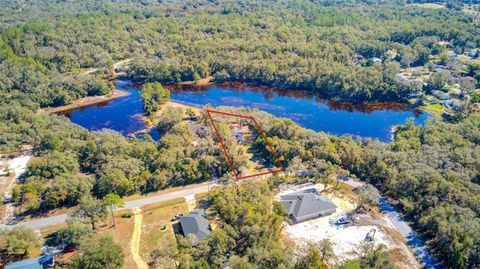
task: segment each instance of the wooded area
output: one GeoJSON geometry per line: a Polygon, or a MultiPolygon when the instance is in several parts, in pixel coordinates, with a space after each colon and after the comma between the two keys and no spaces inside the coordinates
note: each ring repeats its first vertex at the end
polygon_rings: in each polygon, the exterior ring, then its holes
{"type": "MultiPolygon", "coordinates": [[[[369,101],[404,100],[413,89],[396,77],[400,67],[423,64],[426,56],[440,53],[443,49],[437,41],[449,40],[450,48],[459,52],[480,46],[480,28],[472,24],[472,18],[458,11],[408,8],[393,2],[380,5],[352,4],[335,1],[187,1],[143,2],[49,1],[24,6],[14,1],[0,5],[0,153],[14,156],[22,144],[33,144],[34,155],[25,178],[14,189],[14,202],[21,202],[23,211],[33,214],[60,207],[78,205],[86,193],[100,200],[111,193],[121,196],[199,182],[216,177],[228,180],[230,168],[212,133],[207,133],[199,145],[193,146],[194,131],[182,119],[181,110],[169,109],[158,127],[162,135],[159,141],[124,136],[113,131],[90,132],[61,116],[36,114],[38,108],[64,105],[80,97],[107,94],[113,88],[109,70],[113,62],[131,57],[135,59],[127,72],[127,77],[135,81],[174,83],[212,76],[219,81],[242,81],[282,88],[309,90],[324,98],[356,102],[369,101]],[[101,71],[86,77],[80,72],[96,66],[101,71]],[[367,61],[378,56],[383,63],[367,61]],[[396,57],[389,57],[391,49],[397,51],[396,57]]],[[[256,118],[289,171],[305,170],[314,172],[314,180],[327,181],[336,173],[354,175],[375,185],[398,204],[438,257],[452,268],[474,268],[480,264],[480,113],[467,115],[460,123],[429,122],[424,126],[415,126],[411,121],[399,127],[395,142],[390,143],[333,136],[304,129],[287,119],[279,119],[259,111],[247,111],[256,118]]],[[[263,198],[271,191],[270,186],[237,186],[223,194],[213,194],[212,202],[223,223],[201,247],[194,249],[184,244],[179,261],[187,268],[218,268],[226,251],[233,255],[231,268],[305,268],[305,264],[292,264],[289,251],[279,244],[279,225],[281,218],[263,198]]],[[[153,91],[144,90],[145,100],[167,100],[165,89],[159,84],[159,96],[153,97],[153,91]]],[[[314,249],[309,249],[305,259],[317,261],[311,268],[323,268],[314,249]]],[[[257,141],[254,149],[265,156],[271,155],[263,142],[257,141]]],[[[147,114],[156,111],[158,102],[144,103],[147,114]]],[[[12,259],[24,255],[25,246],[5,257],[12,259]]],[[[96,242],[86,242],[84,252],[98,247],[96,242]]],[[[32,236],[29,232],[18,230],[26,240],[32,236]]],[[[102,244],[111,245],[111,239],[102,237],[102,244]]],[[[115,259],[122,255],[112,246],[115,259]]],[[[0,241],[2,252],[9,242],[0,241]]],[[[381,250],[372,256],[382,259],[381,250]]],[[[74,263],[80,267],[83,261],[77,259],[74,263]]],[[[203,109],[199,118],[207,119],[203,109]]]]}

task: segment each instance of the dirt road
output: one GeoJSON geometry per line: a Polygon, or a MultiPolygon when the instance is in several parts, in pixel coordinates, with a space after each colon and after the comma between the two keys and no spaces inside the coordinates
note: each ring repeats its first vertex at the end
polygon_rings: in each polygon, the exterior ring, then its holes
{"type": "Polygon", "coordinates": [[[144,262],[140,255],[140,243],[141,239],[142,227],[143,218],[142,211],[140,208],[137,207],[133,209],[134,219],[134,228],[131,241],[131,251],[132,257],[137,266],[138,269],[148,269],[148,265],[144,262]]]}
{"type": "Polygon", "coordinates": [[[13,220],[13,207],[11,199],[12,199],[12,190],[15,184],[18,180],[25,172],[27,168],[28,163],[32,157],[32,153],[30,149],[30,151],[26,151],[20,156],[7,161],[8,168],[14,176],[12,177],[1,177],[2,185],[3,197],[6,203],[3,213],[0,217],[0,224],[8,223],[13,220]]]}

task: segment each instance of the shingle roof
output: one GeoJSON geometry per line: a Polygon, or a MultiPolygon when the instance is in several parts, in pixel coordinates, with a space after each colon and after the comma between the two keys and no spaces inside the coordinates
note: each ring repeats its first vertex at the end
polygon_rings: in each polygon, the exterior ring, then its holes
{"type": "Polygon", "coordinates": [[[43,269],[45,265],[46,266],[52,266],[53,264],[53,256],[51,255],[43,255],[45,256],[35,257],[37,258],[28,259],[8,264],[3,268],[7,269],[43,269]]]}
{"type": "Polygon", "coordinates": [[[188,215],[179,217],[180,222],[184,236],[186,237],[190,234],[194,234],[199,240],[205,240],[210,233],[210,228],[208,220],[204,216],[202,211],[193,211],[188,215]]]}
{"type": "Polygon", "coordinates": [[[336,208],[336,205],[330,200],[320,195],[313,190],[306,190],[304,191],[297,192],[290,194],[281,196],[281,201],[284,205],[288,214],[294,216],[298,219],[315,213],[319,213],[328,211],[336,208]]]}

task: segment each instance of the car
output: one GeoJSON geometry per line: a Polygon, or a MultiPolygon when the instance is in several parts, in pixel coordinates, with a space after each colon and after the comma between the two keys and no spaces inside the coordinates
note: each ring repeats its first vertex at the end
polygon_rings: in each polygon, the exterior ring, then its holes
{"type": "Polygon", "coordinates": [[[337,220],[336,224],[339,225],[344,225],[349,224],[351,223],[351,219],[350,218],[346,216],[347,217],[343,217],[337,220]]]}
{"type": "Polygon", "coordinates": [[[77,250],[77,247],[74,245],[68,245],[64,248],[63,252],[66,253],[68,253],[73,252],[77,250]]]}
{"type": "Polygon", "coordinates": [[[171,218],[171,221],[175,221],[179,219],[180,216],[183,216],[183,214],[177,214],[179,215],[175,215],[175,216],[171,218]]]}

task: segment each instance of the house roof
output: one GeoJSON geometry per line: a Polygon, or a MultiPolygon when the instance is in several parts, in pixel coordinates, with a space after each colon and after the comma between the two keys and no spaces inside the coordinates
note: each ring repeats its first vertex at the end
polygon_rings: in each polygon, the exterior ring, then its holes
{"type": "Polygon", "coordinates": [[[288,214],[291,214],[297,218],[301,218],[312,214],[330,210],[336,208],[336,205],[330,200],[319,194],[314,189],[305,190],[286,195],[281,196],[281,201],[284,205],[288,214]]]}
{"type": "Polygon", "coordinates": [[[186,237],[190,234],[194,234],[199,240],[205,240],[210,233],[210,226],[208,221],[203,214],[203,211],[198,210],[196,211],[191,211],[188,215],[184,216],[180,216],[180,222],[184,236],[186,237]]]}
{"type": "Polygon", "coordinates": [[[8,264],[3,268],[7,269],[42,269],[45,267],[49,266],[53,266],[53,255],[43,255],[45,256],[40,256],[35,258],[29,259],[24,260],[8,264]]]}

